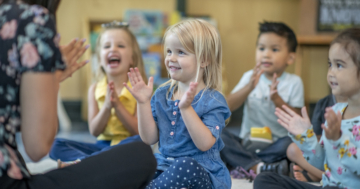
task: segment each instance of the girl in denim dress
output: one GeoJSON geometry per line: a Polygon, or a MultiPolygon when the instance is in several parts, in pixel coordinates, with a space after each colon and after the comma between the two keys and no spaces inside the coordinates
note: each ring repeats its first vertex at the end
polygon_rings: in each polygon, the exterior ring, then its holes
{"type": "Polygon", "coordinates": [[[229,172],[220,157],[220,150],[225,146],[219,135],[225,126],[225,121],[231,114],[225,99],[221,93],[221,66],[222,50],[220,37],[215,27],[202,20],[189,19],[174,25],[168,28],[164,36],[165,64],[171,79],[156,90],[153,96],[153,78],[150,77],[147,86],[143,80],[137,68],[133,69],[128,73],[132,87],[125,85],[137,101],[139,135],[146,144],[152,145],[159,141],[159,150],[162,154],[155,154],[158,163],[156,175],[147,188],[209,188],[224,189],[231,188],[231,181],[229,172]]]}

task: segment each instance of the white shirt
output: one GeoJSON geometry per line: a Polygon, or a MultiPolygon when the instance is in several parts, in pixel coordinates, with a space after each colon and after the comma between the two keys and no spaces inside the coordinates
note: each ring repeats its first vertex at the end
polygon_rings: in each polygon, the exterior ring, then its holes
{"type": "MultiPolygon", "coordinates": [[[[277,121],[278,117],[274,114],[276,105],[271,101],[270,96],[270,86],[272,81],[266,78],[265,74],[262,74],[257,85],[247,98],[245,102],[244,111],[240,134],[240,138],[244,138],[250,131],[250,127],[262,127],[267,126],[270,128],[275,139],[287,136],[288,131],[280,125],[277,121]]],[[[277,87],[278,94],[283,100],[286,103],[290,106],[296,108],[300,108],[304,106],[304,93],[302,80],[299,76],[285,72],[276,80],[280,81],[277,87]]],[[[250,70],[244,74],[239,82],[232,91],[231,93],[235,93],[249,83],[253,70],[250,70]]]]}

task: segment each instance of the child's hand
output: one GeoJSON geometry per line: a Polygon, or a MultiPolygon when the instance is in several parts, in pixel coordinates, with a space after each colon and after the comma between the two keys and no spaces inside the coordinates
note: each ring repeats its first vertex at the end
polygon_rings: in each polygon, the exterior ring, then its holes
{"type": "Polygon", "coordinates": [[[277,91],[277,86],[279,83],[279,81],[277,81],[277,75],[275,72],[273,75],[272,85],[271,83],[270,88],[270,99],[273,100],[274,100],[274,99],[277,95],[278,94],[277,91]]]}
{"type": "MultiPolygon", "coordinates": [[[[113,107],[111,101],[111,92],[110,85],[108,85],[107,88],[107,90],[104,103],[103,107],[107,109],[108,110],[109,110],[113,107]]],[[[108,82],[110,83],[113,81],[108,82]]]]}
{"type": "Polygon", "coordinates": [[[329,108],[326,108],[326,112],[325,112],[324,116],[327,122],[327,127],[323,124],[322,124],[321,128],[325,131],[325,135],[327,139],[336,141],[337,140],[341,137],[341,128],[342,114],[339,112],[338,111],[336,115],[335,113],[331,107],[327,107],[329,108]]]}
{"type": "Polygon", "coordinates": [[[196,82],[191,82],[190,85],[189,89],[186,92],[182,97],[180,101],[179,106],[180,109],[185,109],[192,105],[191,104],[196,94],[196,90],[198,83],[196,82]]]}
{"type": "Polygon", "coordinates": [[[131,89],[125,82],[123,83],[126,88],[127,88],[137,101],[139,103],[145,103],[149,101],[153,92],[153,77],[150,77],[148,83],[148,85],[145,84],[139,71],[138,68],[134,68],[136,69],[130,68],[130,72],[128,72],[128,76],[132,87],[131,89]]]}
{"type": "Polygon", "coordinates": [[[110,99],[111,105],[112,107],[116,107],[119,102],[118,94],[117,93],[115,89],[114,82],[112,81],[110,82],[109,82],[108,86],[110,90],[110,99]]]}
{"type": "Polygon", "coordinates": [[[297,135],[301,134],[312,126],[305,107],[301,108],[302,117],[286,106],[284,104],[282,107],[286,112],[279,108],[276,108],[275,115],[279,118],[278,121],[280,124],[292,134],[296,136],[297,135]]]}
{"type": "Polygon", "coordinates": [[[251,89],[253,90],[255,88],[259,81],[260,77],[264,71],[262,69],[261,71],[260,65],[261,67],[261,63],[257,63],[259,64],[255,64],[257,65],[254,67],[252,76],[251,76],[249,84],[251,89]]]}

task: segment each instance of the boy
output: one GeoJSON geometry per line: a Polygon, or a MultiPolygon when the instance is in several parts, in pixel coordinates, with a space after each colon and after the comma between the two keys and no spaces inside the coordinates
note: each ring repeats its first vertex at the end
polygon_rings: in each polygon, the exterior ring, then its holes
{"type": "Polygon", "coordinates": [[[301,80],[298,76],[285,72],[285,69],[294,62],[297,43],[296,37],[294,33],[289,27],[282,23],[274,22],[265,22],[260,24],[260,32],[258,36],[256,51],[256,65],[254,69],[249,71],[244,74],[240,81],[227,98],[228,104],[231,111],[237,110],[245,101],[243,120],[240,133],[240,139],[227,131],[223,131],[222,138],[225,144],[225,148],[221,151],[221,155],[224,161],[231,167],[235,167],[239,166],[246,170],[252,170],[256,173],[267,171],[276,172],[280,174],[288,175],[288,163],[286,159],[286,150],[288,146],[292,141],[288,136],[288,131],[279,124],[275,115],[275,107],[288,106],[298,113],[300,113],[300,108],[304,106],[303,85],[301,80]],[[273,143],[258,153],[248,151],[242,144],[243,139],[249,136],[251,127],[263,127],[268,126],[271,130],[273,143]]]}

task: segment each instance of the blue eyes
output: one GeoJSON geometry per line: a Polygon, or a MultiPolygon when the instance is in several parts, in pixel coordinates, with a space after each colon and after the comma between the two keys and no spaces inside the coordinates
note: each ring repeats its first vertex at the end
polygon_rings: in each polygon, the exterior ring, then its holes
{"type": "MultiPolygon", "coordinates": [[[[185,55],[185,52],[184,52],[180,50],[178,53],[180,55],[185,55]]],[[[171,50],[167,50],[167,54],[171,54],[173,52],[171,50]]]]}
{"type": "MultiPolygon", "coordinates": [[[[336,63],[336,67],[339,68],[343,68],[343,65],[338,63],[336,63]]],[[[332,65],[329,61],[328,65],[330,69],[332,66],[332,65]]]]}
{"type": "MultiPolygon", "coordinates": [[[[125,46],[123,45],[117,45],[118,48],[125,48],[125,46]]],[[[104,46],[105,49],[107,49],[111,47],[111,45],[108,45],[104,46]]]]}

